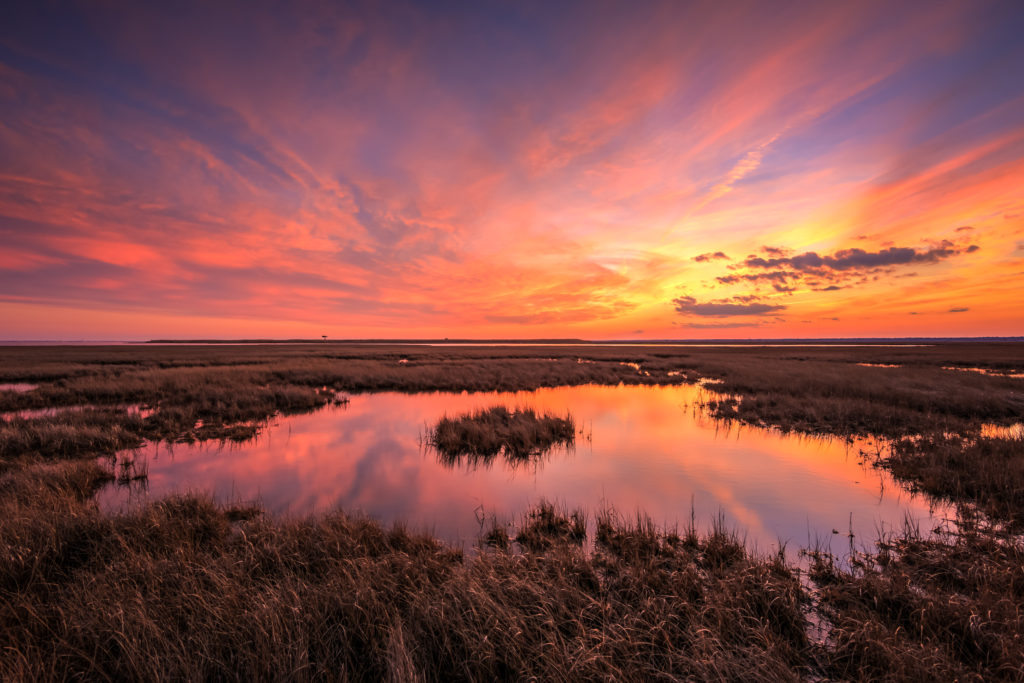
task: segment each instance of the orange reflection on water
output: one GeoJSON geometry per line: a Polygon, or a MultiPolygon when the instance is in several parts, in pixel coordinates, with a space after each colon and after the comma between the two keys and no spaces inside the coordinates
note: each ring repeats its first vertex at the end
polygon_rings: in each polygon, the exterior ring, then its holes
{"type": "MultiPolygon", "coordinates": [[[[364,512],[385,522],[402,520],[454,543],[476,539],[479,513],[511,521],[541,497],[592,512],[608,504],[627,516],[641,509],[662,524],[687,524],[693,511],[699,526],[706,527],[720,513],[763,550],[782,540],[801,547],[820,541],[844,550],[851,525],[858,544],[869,545],[882,529],[898,528],[909,518],[928,530],[949,511],[931,509],[927,500],[902,490],[886,473],[863,464],[859,444],[789,435],[745,427],[727,426],[703,416],[696,406],[705,390],[694,386],[579,386],[514,393],[413,394],[383,393],[354,396],[347,407],[281,418],[256,441],[241,445],[148,445],[140,454],[149,464],[148,498],[187,490],[210,491],[220,500],[258,500],[272,512],[302,514],[337,508],[364,512]],[[512,469],[499,457],[488,467],[447,467],[421,445],[426,429],[440,418],[494,405],[573,415],[584,434],[573,451],[557,451],[535,467],[512,469]]],[[[100,504],[107,509],[117,509],[129,502],[128,491],[111,487],[100,493],[100,504]]]]}

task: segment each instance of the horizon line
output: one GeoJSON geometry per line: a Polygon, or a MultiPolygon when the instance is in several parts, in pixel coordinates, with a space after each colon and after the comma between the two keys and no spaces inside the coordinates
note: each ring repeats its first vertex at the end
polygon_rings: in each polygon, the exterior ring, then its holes
{"type": "Polygon", "coordinates": [[[807,343],[831,343],[854,342],[865,343],[894,342],[898,343],[929,342],[1024,342],[1024,335],[989,336],[901,336],[879,337],[779,337],[743,338],[729,337],[705,339],[680,338],[628,339],[539,338],[314,338],[159,338],[144,340],[116,339],[16,339],[0,340],[0,345],[24,345],[43,344],[50,345],[71,344],[92,345],[115,344],[119,345],[202,344],[381,344],[456,344],[465,345],[484,344],[533,345],[600,344],[629,345],[634,344],[686,344],[690,345],[784,343],[794,344],[807,343]]]}

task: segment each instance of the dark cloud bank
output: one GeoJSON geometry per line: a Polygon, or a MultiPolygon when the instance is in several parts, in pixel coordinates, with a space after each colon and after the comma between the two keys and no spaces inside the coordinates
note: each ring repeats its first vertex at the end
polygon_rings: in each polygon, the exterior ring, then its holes
{"type": "Polygon", "coordinates": [[[747,267],[754,268],[774,269],[785,268],[800,272],[826,270],[840,271],[864,269],[919,263],[935,263],[962,253],[973,253],[980,248],[975,244],[962,249],[956,247],[951,242],[945,241],[940,246],[922,251],[907,247],[892,247],[873,252],[857,248],[840,250],[831,255],[822,256],[815,252],[807,252],[795,256],[766,258],[760,257],[748,257],[744,263],[747,267]]]}

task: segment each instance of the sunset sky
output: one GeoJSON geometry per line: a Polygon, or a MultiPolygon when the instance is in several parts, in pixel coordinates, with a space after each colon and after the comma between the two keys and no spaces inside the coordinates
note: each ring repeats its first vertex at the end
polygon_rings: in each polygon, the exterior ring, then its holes
{"type": "Polygon", "coordinates": [[[578,337],[594,339],[737,338],[1023,335],[1024,316],[1024,2],[421,3],[174,3],[60,3],[7,2],[0,12],[0,339],[103,339],[283,337],[578,337]]]}

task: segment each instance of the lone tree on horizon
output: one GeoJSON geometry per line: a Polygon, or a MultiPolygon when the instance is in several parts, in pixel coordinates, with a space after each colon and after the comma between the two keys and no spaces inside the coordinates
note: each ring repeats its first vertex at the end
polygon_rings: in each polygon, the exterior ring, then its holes
{"type": "Polygon", "coordinates": [[[327,335],[321,335],[322,337],[323,342],[325,343],[327,338],[327,335]]]}

